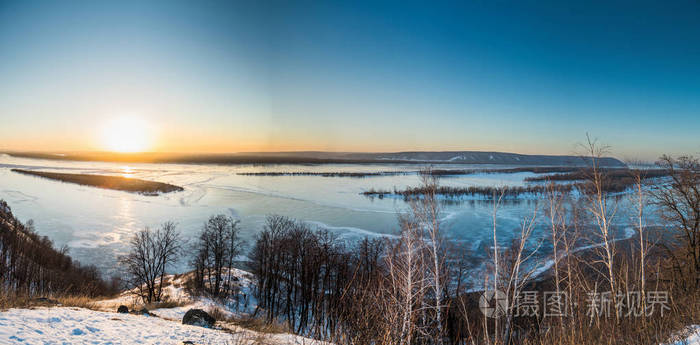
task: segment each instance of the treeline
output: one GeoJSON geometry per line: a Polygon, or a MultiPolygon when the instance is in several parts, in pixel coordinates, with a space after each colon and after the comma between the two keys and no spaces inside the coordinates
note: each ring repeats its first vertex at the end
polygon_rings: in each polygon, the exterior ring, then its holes
{"type": "MultiPolygon", "coordinates": [[[[609,180],[616,180],[624,184],[630,185],[634,184],[635,178],[637,175],[643,179],[649,179],[669,176],[669,170],[665,169],[647,169],[643,170],[637,169],[610,169],[605,171],[605,177],[609,180]]],[[[530,177],[525,178],[525,181],[530,182],[557,181],[568,181],[585,180],[589,179],[592,173],[591,169],[580,169],[572,172],[530,177]]]]}
{"type": "Polygon", "coordinates": [[[340,321],[338,317],[342,309],[343,298],[354,275],[352,269],[351,251],[327,230],[313,231],[308,225],[283,216],[271,216],[267,219],[264,231],[259,234],[250,255],[252,270],[257,279],[255,294],[265,319],[269,322],[279,319],[287,320],[290,327],[297,333],[311,333],[321,337],[335,332],[340,321]]]}
{"type": "Polygon", "coordinates": [[[419,173],[427,173],[436,176],[466,175],[481,173],[519,173],[523,172],[542,173],[564,173],[577,171],[583,168],[581,167],[559,167],[555,166],[549,167],[543,167],[534,166],[530,167],[503,168],[495,169],[432,169],[424,171],[420,171],[419,173]]]}
{"type": "Polygon", "coordinates": [[[395,176],[417,174],[428,174],[436,176],[452,176],[469,175],[481,173],[517,173],[522,172],[545,173],[562,173],[575,172],[581,170],[581,167],[519,167],[517,168],[487,169],[433,169],[422,171],[391,171],[369,172],[297,172],[287,171],[281,172],[277,171],[273,172],[242,172],[236,174],[243,176],[310,176],[333,177],[352,177],[356,178],[386,176],[395,176]]]}
{"type": "Polygon", "coordinates": [[[571,198],[563,185],[549,184],[543,186],[541,202],[522,221],[510,244],[499,241],[498,212],[503,195],[493,200],[493,242],[487,249],[487,259],[479,272],[470,271],[467,252],[442,236],[440,229],[440,205],[435,198],[443,191],[432,174],[422,174],[421,197],[408,199],[409,210],[399,216],[399,229],[396,236],[347,244],[323,230],[315,230],[300,222],[282,216],[270,216],[263,232],[258,235],[250,256],[257,283],[255,292],[260,312],[268,322],[284,320],[294,332],[309,335],[339,344],[384,344],[388,345],[437,344],[653,344],[666,343],[676,331],[700,321],[700,167],[696,159],[663,157],[658,164],[667,170],[672,181],[646,190],[638,173],[630,197],[632,222],[636,235],[627,239],[616,238],[614,227],[630,223],[630,218],[619,219],[617,200],[606,187],[607,172],[595,165],[600,154],[593,142],[589,142],[593,164],[590,175],[580,188],[586,188],[579,198],[571,198]],[[649,228],[645,205],[656,204],[664,224],[660,227],[649,228]],[[538,258],[534,253],[544,240],[552,250],[550,258],[538,258]],[[491,303],[472,289],[481,289],[494,294],[491,303]],[[590,246],[579,248],[582,242],[591,241],[590,246]],[[542,235],[533,231],[544,226],[542,235]]]}
{"type": "Polygon", "coordinates": [[[437,323],[455,322],[448,312],[447,300],[455,297],[456,288],[448,288],[447,280],[462,280],[464,272],[459,272],[456,264],[448,266],[441,258],[438,263],[438,294],[432,287],[434,283],[428,242],[410,229],[398,240],[365,238],[357,243],[349,245],[326,230],[314,230],[304,223],[282,216],[269,216],[263,232],[259,234],[250,255],[252,270],[257,280],[255,296],[258,301],[258,312],[268,323],[283,319],[294,332],[322,339],[332,339],[340,343],[369,344],[385,337],[398,337],[404,331],[419,339],[448,335],[437,323]],[[403,317],[410,317],[410,325],[402,331],[403,317]],[[411,250],[411,257],[407,259],[406,248],[411,250]],[[409,297],[409,306],[404,302],[409,297]]]}
{"type": "Polygon", "coordinates": [[[93,296],[109,294],[113,292],[111,286],[102,280],[100,273],[95,266],[82,266],[70,258],[67,248],[56,249],[48,237],[38,235],[34,230],[32,221],[23,224],[13,215],[6,201],[0,200],[0,285],[6,293],[31,297],[36,296],[63,295],[82,295],[93,296]]]}
{"type": "MultiPolygon", "coordinates": [[[[440,186],[434,191],[437,195],[443,196],[449,198],[456,198],[464,196],[484,196],[488,198],[499,197],[514,198],[527,193],[534,194],[544,194],[547,190],[547,186],[543,185],[533,185],[529,186],[498,187],[490,186],[474,186],[462,187],[440,186]]],[[[384,198],[385,196],[392,195],[402,196],[404,200],[408,200],[421,197],[427,192],[424,186],[410,187],[403,190],[381,190],[371,189],[360,194],[369,197],[373,197],[384,198]]],[[[568,184],[566,185],[561,185],[561,191],[569,193],[578,185],[574,184],[568,184]]]]}
{"type": "MultiPolygon", "coordinates": [[[[488,198],[498,197],[515,198],[524,194],[544,195],[549,187],[543,184],[534,184],[525,186],[506,186],[502,187],[490,186],[473,186],[461,187],[441,186],[435,191],[438,195],[450,198],[456,198],[464,196],[484,196],[488,198]]],[[[605,192],[616,193],[623,192],[634,186],[638,179],[644,180],[669,176],[669,171],[665,169],[640,170],[634,169],[599,169],[604,173],[601,186],[605,192]]],[[[583,181],[575,183],[561,184],[556,188],[561,192],[569,193],[575,190],[584,193],[590,191],[592,185],[589,181],[593,172],[589,169],[576,168],[573,172],[524,178],[526,182],[583,181]]],[[[373,188],[360,194],[370,197],[384,198],[389,195],[401,196],[406,200],[418,197],[426,193],[425,187],[411,187],[401,190],[378,190],[373,188]]],[[[449,171],[431,170],[426,173],[435,176],[447,175],[449,171]]],[[[564,171],[571,168],[543,168],[543,171],[559,170],[564,171]]],[[[538,169],[530,168],[515,168],[509,170],[520,169],[534,172],[538,169]]]]}
{"type": "MultiPolygon", "coordinates": [[[[449,312],[449,300],[456,297],[465,277],[464,260],[448,260],[451,251],[441,233],[438,217],[440,210],[434,194],[429,194],[418,203],[411,204],[411,210],[399,218],[400,230],[396,237],[363,240],[349,245],[325,230],[314,230],[304,223],[283,216],[269,216],[264,231],[258,235],[250,256],[257,283],[255,292],[259,309],[269,323],[277,319],[285,320],[294,332],[332,341],[341,344],[393,344],[396,339],[404,339],[404,344],[440,344],[450,336],[446,324],[457,322],[449,312]]],[[[425,177],[428,188],[437,187],[432,177],[425,177]]]]}
{"type": "Polygon", "coordinates": [[[407,175],[415,172],[393,171],[384,171],[382,172],[249,172],[237,173],[237,175],[248,176],[309,176],[332,177],[341,177],[362,178],[367,177],[388,176],[407,175]]]}

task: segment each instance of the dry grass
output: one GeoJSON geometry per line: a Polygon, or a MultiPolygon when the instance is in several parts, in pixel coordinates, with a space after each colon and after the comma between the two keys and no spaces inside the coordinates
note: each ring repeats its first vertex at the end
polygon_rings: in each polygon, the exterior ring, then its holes
{"type": "Polygon", "coordinates": [[[187,303],[183,301],[167,300],[163,301],[150,303],[143,306],[144,307],[149,310],[155,309],[166,308],[173,308],[185,306],[187,303]]]}
{"type": "Polygon", "coordinates": [[[230,319],[226,313],[218,307],[211,307],[206,310],[206,312],[216,320],[219,321],[225,321],[230,319]]]}
{"type": "Polygon", "coordinates": [[[29,297],[25,295],[14,295],[6,293],[2,293],[0,296],[0,310],[5,310],[11,308],[24,308],[47,307],[57,306],[76,307],[97,310],[96,300],[94,298],[86,296],[60,296],[38,297],[29,297]]]}
{"type": "Polygon", "coordinates": [[[98,308],[96,304],[94,299],[86,296],[66,296],[62,297],[58,297],[57,300],[60,304],[64,306],[84,308],[86,309],[97,310],[98,308]]]}
{"type": "Polygon", "coordinates": [[[11,295],[4,291],[0,295],[0,310],[6,310],[10,308],[21,308],[30,306],[32,300],[26,296],[22,295],[16,296],[18,295],[11,295]]]}
{"type": "Polygon", "coordinates": [[[243,317],[241,318],[230,318],[229,322],[240,327],[264,334],[269,334],[292,333],[287,326],[286,323],[277,321],[276,322],[268,323],[262,318],[254,317],[243,317]]]}
{"type": "Polygon", "coordinates": [[[118,307],[122,305],[126,306],[129,310],[131,312],[139,311],[143,309],[150,310],[165,308],[172,308],[181,307],[189,304],[185,301],[170,300],[166,300],[159,302],[154,302],[145,304],[139,299],[135,299],[130,302],[118,303],[110,303],[106,304],[95,303],[95,309],[105,311],[116,311],[118,307]]]}

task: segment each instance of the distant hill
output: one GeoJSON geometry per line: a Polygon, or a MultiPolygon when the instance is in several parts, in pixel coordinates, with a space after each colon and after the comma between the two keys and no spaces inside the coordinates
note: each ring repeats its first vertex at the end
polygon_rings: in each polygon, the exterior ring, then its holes
{"type": "MultiPolygon", "coordinates": [[[[587,159],[576,156],[532,155],[498,152],[466,151],[424,151],[381,153],[325,152],[317,151],[296,151],[294,152],[257,152],[222,154],[186,154],[164,153],[145,153],[125,154],[93,152],[89,153],[41,153],[7,152],[7,154],[18,157],[59,160],[130,162],[216,164],[295,164],[366,163],[469,164],[526,165],[549,166],[578,166],[587,164],[587,159]]],[[[606,167],[625,167],[624,162],[612,157],[605,157],[600,159],[599,164],[606,167]]]]}
{"type": "MultiPolygon", "coordinates": [[[[385,153],[355,153],[347,154],[346,157],[352,159],[372,159],[388,161],[411,161],[445,163],[486,164],[519,165],[541,165],[558,166],[581,165],[586,164],[586,160],[580,157],[576,156],[534,155],[528,155],[511,153],[497,152],[465,151],[442,151],[440,152],[407,152],[385,153]]],[[[622,167],[626,165],[623,162],[615,158],[609,157],[604,157],[599,161],[599,165],[613,167],[622,167]]]]}

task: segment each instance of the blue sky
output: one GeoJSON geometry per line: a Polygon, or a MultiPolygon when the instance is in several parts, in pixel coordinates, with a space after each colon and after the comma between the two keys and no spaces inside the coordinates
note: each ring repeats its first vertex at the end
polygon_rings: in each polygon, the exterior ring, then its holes
{"type": "Polygon", "coordinates": [[[29,149],[102,150],[98,128],[111,118],[134,116],[148,120],[154,138],[151,150],[178,151],[332,150],[337,151],[480,150],[561,154],[572,153],[588,132],[610,145],[618,157],[651,159],[662,153],[700,153],[700,2],[597,2],[570,4],[559,2],[328,2],[314,1],[136,2],[0,1],[0,121],[0,149],[29,149]]]}

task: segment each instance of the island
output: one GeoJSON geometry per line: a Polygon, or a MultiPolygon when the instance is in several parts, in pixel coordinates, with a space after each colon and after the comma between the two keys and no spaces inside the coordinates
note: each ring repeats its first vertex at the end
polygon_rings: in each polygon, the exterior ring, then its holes
{"type": "Polygon", "coordinates": [[[116,190],[144,194],[142,195],[155,196],[164,193],[183,191],[182,187],[170,184],[158,182],[119,176],[115,176],[88,174],[75,174],[47,172],[19,169],[12,169],[12,171],[17,173],[45,178],[58,181],[100,188],[116,190]]]}

